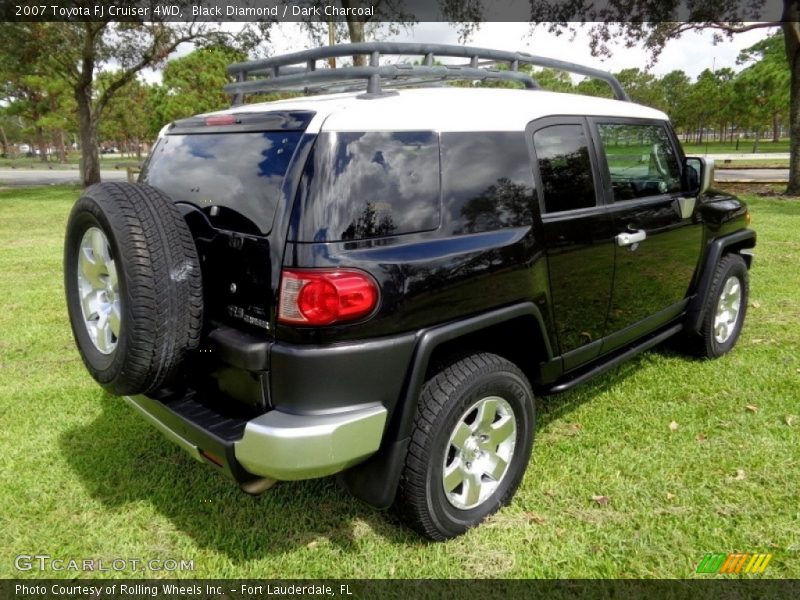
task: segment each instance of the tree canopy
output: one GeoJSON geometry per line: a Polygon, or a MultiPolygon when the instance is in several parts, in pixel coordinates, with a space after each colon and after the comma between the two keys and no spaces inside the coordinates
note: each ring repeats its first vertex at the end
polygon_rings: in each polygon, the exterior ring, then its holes
{"type": "MultiPolygon", "coordinates": [[[[9,153],[9,139],[38,147],[44,159],[47,148],[54,149],[62,160],[71,140],[80,139],[86,184],[99,177],[98,142],[140,153],[144,143],[152,140],[163,125],[174,120],[226,107],[231,99],[221,90],[230,80],[226,66],[242,60],[257,47],[264,34],[248,29],[236,37],[195,24],[29,23],[0,25],[0,60],[0,138],[4,153],[9,153]],[[148,85],[140,75],[148,67],[161,68],[161,83],[148,85]],[[186,39],[196,46],[190,53],[167,61],[171,53],[186,39]]],[[[705,70],[693,82],[683,71],[674,71],[660,77],[641,67],[615,73],[633,100],[665,111],[685,140],[703,141],[710,135],[727,141],[745,132],[778,138],[782,129],[790,122],[789,91],[792,73],[785,59],[785,33],[781,30],[741,52],[739,73],[729,69],[705,70]]],[[[611,96],[607,85],[593,80],[575,81],[563,72],[525,66],[547,90],[611,96]]],[[[507,82],[485,82],[481,85],[515,85],[507,82]]],[[[599,31],[611,31],[611,25],[602,24],[599,31]]]]}
{"type": "Polygon", "coordinates": [[[714,30],[716,40],[753,30],[780,27],[783,33],[784,61],[789,70],[789,101],[787,110],[790,127],[790,172],[787,194],[800,195],[800,3],[796,0],[781,0],[781,19],[770,21],[764,15],[772,15],[776,4],[765,2],[732,2],[728,0],[709,0],[685,3],[681,0],[610,0],[589,6],[582,0],[539,0],[531,3],[531,23],[548,21],[550,30],[558,32],[575,27],[574,22],[593,23],[590,27],[592,53],[596,55],[610,54],[614,44],[620,41],[627,47],[640,46],[649,51],[652,61],[656,60],[668,42],[690,31],[714,30]],[[677,13],[685,20],[678,22],[674,20],[677,13]]]}

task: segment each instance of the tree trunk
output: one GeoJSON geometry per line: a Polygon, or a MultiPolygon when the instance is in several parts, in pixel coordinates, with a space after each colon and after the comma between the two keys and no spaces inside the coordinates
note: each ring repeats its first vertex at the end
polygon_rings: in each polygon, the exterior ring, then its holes
{"type": "Polygon", "coordinates": [[[773,143],[778,143],[780,140],[780,123],[781,125],[780,117],[780,113],[776,110],[773,114],[773,132],[772,139],[773,143]]]}
{"type": "MultiPolygon", "coordinates": [[[[359,43],[364,41],[364,23],[359,21],[348,21],[347,24],[351,43],[359,43]]],[[[366,55],[356,55],[352,57],[354,66],[366,66],[366,55]]],[[[343,1],[343,5],[347,2],[343,1]]]]}
{"type": "Polygon", "coordinates": [[[100,169],[97,134],[97,124],[92,113],[91,100],[91,85],[83,88],[76,86],[76,100],[78,105],[79,125],[79,135],[81,150],[81,180],[84,188],[100,182],[100,169]]]}
{"type": "Polygon", "coordinates": [[[39,152],[39,159],[41,162],[45,162],[48,160],[47,151],[47,146],[44,134],[43,128],[40,126],[35,126],[35,134],[36,144],[38,148],[39,152]]]}
{"type": "Polygon", "coordinates": [[[0,143],[2,143],[2,154],[7,157],[10,157],[9,146],[7,137],[3,126],[0,126],[0,143]]]}
{"type": "Polygon", "coordinates": [[[790,93],[789,127],[790,133],[790,167],[789,180],[786,193],[790,195],[800,195],[800,21],[800,6],[795,2],[784,2],[783,27],[786,52],[791,74],[790,93]]]}
{"type": "MultiPolygon", "coordinates": [[[[355,20],[353,21],[347,21],[348,30],[351,43],[359,43],[364,41],[364,21],[355,20]]],[[[341,0],[341,4],[343,8],[355,8],[363,6],[362,2],[359,0],[341,0]]],[[[367,64],[365,55],[353,56],[353,62],[354,66],[364,66],[367,64]]]]}
{"type": "Polygon", "coordinates": [[[63,164],[67,162],[66,151],[65,135],[63,129],[58,129],[56,137],[56,141],[58,157],[59,162],[63,164]]]}
{"type": "MultiPolygon", "coordinates": [[[[327,24],[328,28],[328,42],[329,46],[335,45],[336,41],[336,24],[330,19],[327,24]]],[[[328,60],[329,68],[334,69],[336,68],[336,58],[331,56],[328,60]]]]}
{"type": "Polygon", "coordinates": [[[74,92],[78,110],[79,135],[81,148],[81,181],[85,188],[101,181],[97,131],[98,129],[99,111],[93,110],[93,84],[95,65],[95,37],[101,31],[95,29],[95,23],[83,23],[83,43],[80,72],[78,80],[74,88],[74,92]]]}

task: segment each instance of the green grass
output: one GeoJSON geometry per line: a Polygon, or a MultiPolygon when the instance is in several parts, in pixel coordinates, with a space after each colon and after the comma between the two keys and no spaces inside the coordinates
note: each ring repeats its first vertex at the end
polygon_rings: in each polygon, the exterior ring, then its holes
{"type": "MultiPolygon", "coordinates": [[[[64,306],[61,273],[62,233],[68,211],[79,190],[53,187],[0,192],[0,532],[0,577],[39,576],[39,572],[17,572],[13,565],[15,555],[44,553],[61,558],[193,559],[195,568],[181,577],[690,577],[705,552],[749,551],[775,554],[764,576],[800,578],[800,277],[800,202],[749,197],[759,240],[752,278],[752,300],[744,333],[735,352],[715,362],[700,362],[663,350],[650,352],[571,392],[539,400],[537,435],[532,462],[514,502],[480,527],[446,544],[428,543],[339,490],[332,479],[279,485],[258,499],[243,495],[233,484],[182,454],[118,399],[106,395],[88,376],[73,345],[64,306]],[[608,504],[595,503],[591,496],[608,496],[608,504]]],[[[54,577],[91,577],[97,573],[49,572],[54,577]]],[[[126,571],[118,576],[160,576],[126,571]]]]}
{"type": "MultiPolygon", "coordinates": [[[[736,142],[712,142],[699,144],[684,142],[682,140],[682,145],[687,155],[723,153],[725,154],[734,153],[748,154],[753,152],[753,147],[754,141],[750,139],[740,141],[738,149],[736,147],[736,142]]],[[[789,139],[783,139],[777,142],[772,142],[771,139],[760,139],[758,147],[757,153],[784,153],[789,152],[789,139]]]]}
{"type": "MultiPolygon", "coordinates": [[[[48,161],[42,161],[37,158],[26,157],[8,158],[0,158],[0,168],[37,169],[51,169],[78,168],[80,155],[76,153],[70,153],[67,157],[66,163],[59,163],[57,158],[53,157],[48,161]]],[[[138,164],[142,159],[137,159],[135,155],[129,156],[111,156],[100,154],[100,160],[101,164],[109,167],[119,164],[138,164]]]]}

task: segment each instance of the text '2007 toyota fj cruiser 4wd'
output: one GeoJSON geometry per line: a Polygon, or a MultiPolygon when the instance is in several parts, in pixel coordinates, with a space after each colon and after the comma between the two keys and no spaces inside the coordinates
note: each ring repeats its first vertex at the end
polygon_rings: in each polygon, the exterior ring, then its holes
{"type": "Polygon", "coordinates": [[[276,481],[338,475],[344,488],[376,507],[396,506],[412,528],[437,540],[461,534],[511,499],[528,463],[535,429],[534,395],[563,391],[678,333],[692,352],[711,359],[728,352],[738,339],[747,306],[749,269],[755,238],[744,203],[709,189],[713,165],[685,157],[665,114],[630,102],[612,75],[568,63],[521,54],[452,46],[371,43],[319,49],[232,66],[234,108],[174,122],[163,129],[137,184],[108,183],[89,187],[72,209],[65,241],[65,284],[72,329],[87,369],[110,393],[122,395],[155,426],[194,457],[232,476],[249,493],[260,493],[276,481]],[[535,90],[538,84],[518,66],[526,64],[562,69],[607,81],[617,99],[511,89],[440,87],[402,90],[432,79],[512,80],[535,90]],[[246,93],[308,88],[339,92],[261,104],[242,104],[246,93]],[[359,53],[369,55],[369,66],[316,70],[318,60],[359,53]],[[386,54],[419,56],[418,65],[380,64],[386,54]],[[436,58],[465,57],[465,64],[440,66],[436,58]],[[508,68],[485,69],[488,60],[508,68]],[[348,91],[363,80],[367,90],[348,91]]]}

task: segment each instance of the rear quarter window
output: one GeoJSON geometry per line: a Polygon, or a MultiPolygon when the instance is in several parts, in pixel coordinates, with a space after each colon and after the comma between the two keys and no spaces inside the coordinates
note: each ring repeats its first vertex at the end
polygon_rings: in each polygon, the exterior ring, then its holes
{"type": "Polygon", "coordinates": [[[443,200],[445,214],[443,228],[452,234],[476,233],[510,227],[528,226],[532,223],[536,203],[530,155],[523,132],[451,132],[442,134],[443,172],[442,176],[443,200]]]}
{"type": "Polygon", "coordinates": [[[347,241],[398,235],[436,229],[440,220],[439,144],[438,135],[430,131],[411,132],[330,132],[320,134],[307,163],[300,187],[299,205],[301,209],[298,237],[299,241],[347,241]]]}

